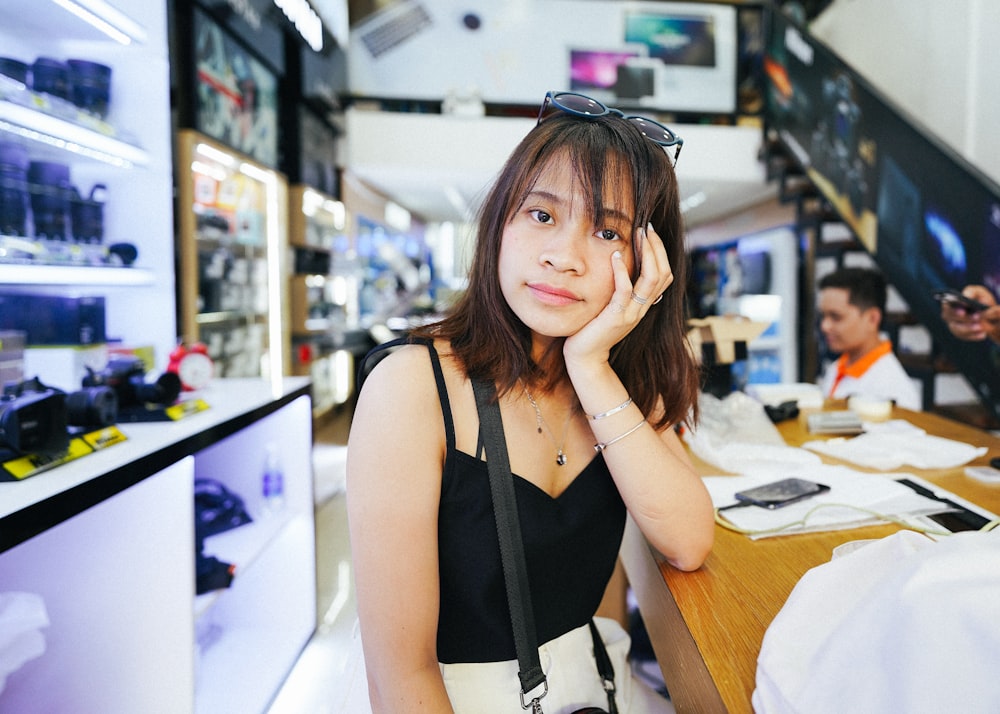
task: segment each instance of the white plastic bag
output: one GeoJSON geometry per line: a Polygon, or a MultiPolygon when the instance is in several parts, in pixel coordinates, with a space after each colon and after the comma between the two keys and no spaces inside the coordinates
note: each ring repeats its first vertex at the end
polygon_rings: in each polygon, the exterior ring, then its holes
{"type": "Polygon", "coordinates": [[[1000,651],[1000,532],[959,533],[936,542],[910,531],[904,531],[867,544],[810,571],[803,576],[765,634],[758,662],[753,704],[756,714],[864,712],[868,714],[937,714],[947,712],[994,714],[1000,711],[1000,678],[996,674],[1000,651]]]}

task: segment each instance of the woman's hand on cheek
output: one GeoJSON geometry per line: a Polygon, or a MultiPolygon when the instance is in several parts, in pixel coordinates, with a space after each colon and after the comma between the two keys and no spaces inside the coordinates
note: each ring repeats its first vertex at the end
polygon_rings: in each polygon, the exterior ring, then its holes
{"type": "Polygon", "coordinates": [[[660,239],[651,228],[638,230],[636,239],[641,242],[642,270],[634,286],[620,251],[616,251],[611,259],[615,286],[609,302],[590,322],[573,335],[567,338],[564,348],[564,356],[569,361],[597,360],[606,362],[611,348],[628,334],[634,328],[672,282],[673,278],[666,252],[660,239]]]}

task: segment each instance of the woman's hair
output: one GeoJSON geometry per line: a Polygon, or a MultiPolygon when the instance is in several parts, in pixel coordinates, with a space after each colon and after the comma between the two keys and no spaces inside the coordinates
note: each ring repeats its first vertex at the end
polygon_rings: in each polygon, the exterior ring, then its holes
{"type": "MultiPolygon", "coordinates": [[[[531,360],[531,333],[508,306],[501,291],[498,272],[502,233],[548,163],[555,159],[569,160],[577,183],[589,196],[588,208],[595,225],[602,223],[605,189],[633,199],[633,230],[651,223],[665,245],[674,279],[660,302],[651,307],[636,327],[611,350],[609,362],[640,409],[651,418],[662,400],[663,411],[653,423],[657,429],[696,418],[699,385],[699,368],[687,343],[685,321],[685,292],[687,265],[677,183],[671,160],[663,148],[643,136],[631,122],[612,115],[583,119],[559,113],[539,124],[520,142],[507,161],[479,210],[477,243],[466,290],[444,320],[420,331],[421,335],[447,339],[468,375],[493,381],[502,395],[522,380],[549,388],[566,375],[563,360],[543,359],[539,365],[531,360]],[[559,365],[546,371],[547,364],[559,365]]],[[[638,275],[640,242],[633,239],[633,282],[638,275]]],[[[564,339],[558,339],[550,349],[561,351],[564,339]]]]}

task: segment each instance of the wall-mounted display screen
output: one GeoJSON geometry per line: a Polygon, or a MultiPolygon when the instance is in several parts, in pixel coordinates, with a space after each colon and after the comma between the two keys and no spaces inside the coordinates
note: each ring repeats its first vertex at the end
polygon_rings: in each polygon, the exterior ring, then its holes
{"type": "Polygon", "coordinates": [[[625,41],[631,43],[641,43],[647,48],[649,56],[660,60],[666,64],[711,68],[717,66],[715,18],[708,14],[691,15],[669,14],[655,14],[644,12],[625,12],[625,41]]]}
{"type": "Polygon", "coordinates": [[[603,90],[613,92],[618,79],[619,69],[629,61],[640,57],[640,50],[617,49],[611,50],[570,49],[570,90],[580,92],[603,90]]]}
{"type": "Polygon", "coordinates": [[[455,92],[474,94],[488,103],[537,105],[547,91],[565,89],[589,94],[613,105],[671,112],[732,113],[736,110],[738,50],[737,6],[728,2],[593,2],[589,0],[554,0],[532,4],[530,13],[519,4],[461,0],[398,0],[381,10],[353,22],[347,60],[352,92],[357,96],[439,100],[455,92]],[[517,48],[511,45],[510,37],[517,37],[517,48]]]}
{"type": "Polygon", "coordinates": [[[255,58],[238,42],[205,14],[196,9],[194,13],[196,92],[195,127],[200,131],[271,167],[277,167],[278,151],[278,137],[277,76],[255,58]]]}

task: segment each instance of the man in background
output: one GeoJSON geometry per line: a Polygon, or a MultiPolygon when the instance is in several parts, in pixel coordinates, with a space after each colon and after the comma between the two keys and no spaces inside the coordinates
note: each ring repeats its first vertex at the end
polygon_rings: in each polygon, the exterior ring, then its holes
{"type": "Polygon", "coordinates": [[[887,285],[884,276],[877,271],[865,268],[843,268],[823,277],[819,284],[818,310],[821,318],[820,329],[831,351],[840,355],[825,371],[821,383],[826,398],[842,399],[857,395],[893,400],[898,406],[919,411],[922,406],[919,392],[894,353],[891,342],[882,335],[880,328],[886,305],[887,285]]]}

